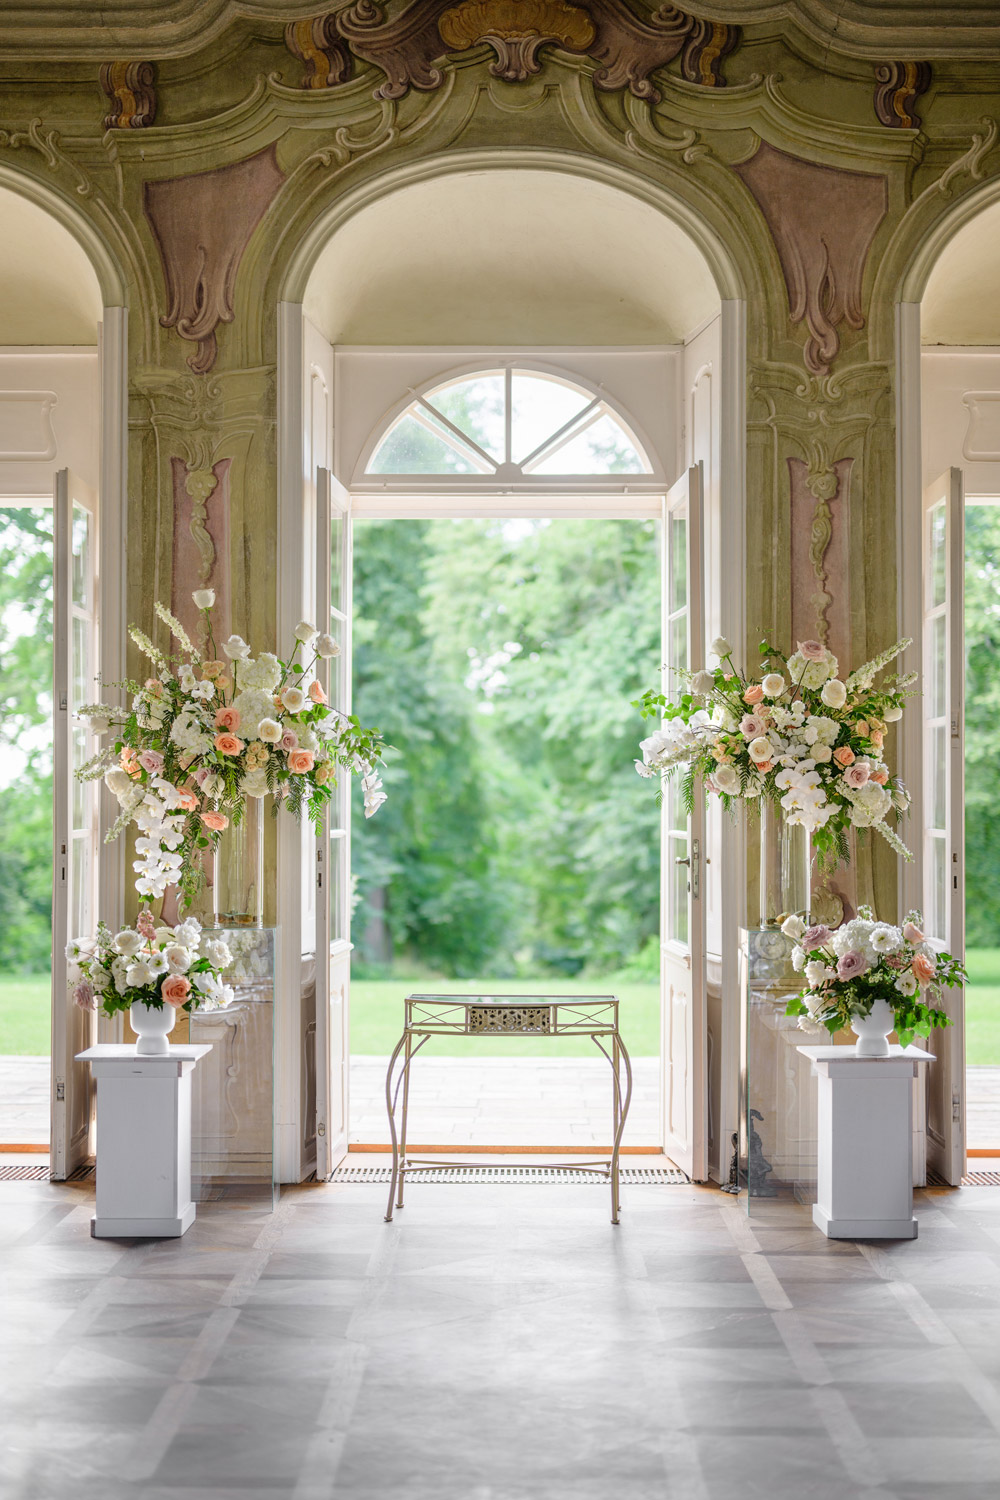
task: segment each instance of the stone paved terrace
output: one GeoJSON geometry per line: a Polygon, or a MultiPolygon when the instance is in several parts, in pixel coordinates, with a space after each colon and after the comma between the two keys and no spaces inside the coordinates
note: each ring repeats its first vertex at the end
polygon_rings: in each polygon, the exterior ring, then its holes
{"type": "MultiPolygon", "coordinates": [[[[478,1144],[606,1145],[610,1107],[609,1069],[601,1059],[450,1059],[418,1058],[424,1069],[415,1078],[411,1109],[411,1142],[422,1144],[455,1144],[473,1140],[478,1144]]],[[[48,1140],[49,1059],[33,1057],[0,1057],[0,1143],[45,1145],[48,1140]]],[[[352,1059],[352,1140],[377,1143],[388,1140],[383,1093],[386,1058],[352,1059]]],[[[968,1069],[968,1142],[970,1149],[1000,1149],[1000,1066],[975,1066],[968,1069]]],[[[658,1131],[657,1068],[655,1059],[634,1058],[635,1090],[625,1144],[653,1145],[658,1131]]]]}

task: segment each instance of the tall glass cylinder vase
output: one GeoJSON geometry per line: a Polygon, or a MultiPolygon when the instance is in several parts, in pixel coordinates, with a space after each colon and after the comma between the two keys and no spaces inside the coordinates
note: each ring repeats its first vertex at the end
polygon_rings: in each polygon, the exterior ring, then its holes
{"type": "Polygon", "coordinates": [[[246,797],[243,816],[238,824],[233,821],[222,831],[215,851],[213,893],[215,924],[219,927],[261,926],[263,918],[263,813],[265,798],[246,797]]]}
{"type": "Polygon", "coordinates": [[[760,928],[779,926],[786,916],[796,913],[809,920],[811,893],[811,843],[808,831],[803,825],[790,825],[776,808],[762,798],[760,816],[760,928]]]}

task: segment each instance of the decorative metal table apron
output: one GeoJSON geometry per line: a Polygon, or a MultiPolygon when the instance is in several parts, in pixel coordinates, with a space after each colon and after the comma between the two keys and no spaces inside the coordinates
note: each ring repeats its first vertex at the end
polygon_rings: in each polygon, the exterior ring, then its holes
{"type": "Polygon", "coordinates": [[[631,1098],[632,1078],[630,1061],[619,1031],[619,1002],[615,996],[564,997],[547,995],[483,996],[422,994],[405,998],[404,1031],[391,1057],[386,1078],[386,1100],[392,1144],[393,1165],[386,1220],[391,1222],[394,1206],[402,1208],[406,1176],[447,1168],[460,1170],[474,1163],[407,1158],[406,1147],[411,1061],[432,1037],[444,1035],[493,1036],[529,1035],[546,1036],[588,1035],[610,1064],[612,1075],[612,1144],[610,1157],[587,1162],[547,1163],[537,1170],[580,1171],[601,1175],[611,1183],[611,1223],[619,1223],[620,1198],[619,1163],[620,1146],[631,1098]],[[395,1121],[402,1092],[399,1129],[395,1121]]]}

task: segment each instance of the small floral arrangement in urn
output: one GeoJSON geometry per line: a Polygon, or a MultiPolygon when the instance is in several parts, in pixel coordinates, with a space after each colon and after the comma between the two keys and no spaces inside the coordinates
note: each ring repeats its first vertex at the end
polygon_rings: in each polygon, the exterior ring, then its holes
{"type": "Polygon", "coordinates": [[[148,909],[141,910],[135,925],[114,934],[102,921],[94,938],[78,938],[67,946],[68,976],[74,1002],[84,1010],[103,1010],[109,1017],[126,1010],[139,1040],[137,1052],[149,1055],[168,1051],[166,1039],[179,1011],[217,1010],[231,1003],[235,992],[222,976],[232,961],[232,951],[224,940],[204,934],[198,921],[191,916],[175,926],[158,925],[148,909]]]}
{"type": "Polygon", "coordinates": [[[792,966],[806,978],[806,988],[788,1003],[785,1014],[799,1017],[802,1029],[826,1028],[831,1034],[850,1026],[859,1038],[858,1053],[869,1056],[888,1055],[888,1034],[894,1029],[904,1047],[917,1035],[929,1036],[931,1030],[953,1024],[946,1012],[927,1002],[938,997],[938,988],[960,986],[967,976],[961,961],[927,943],[920,912],[910,911],[901,926],[878,921],[870,907],[861,906],[856,917],[832,931],[824,925],[807,926],[800,916],[789,916],[781,927],[785,935],[793,940],[792,966]]]}

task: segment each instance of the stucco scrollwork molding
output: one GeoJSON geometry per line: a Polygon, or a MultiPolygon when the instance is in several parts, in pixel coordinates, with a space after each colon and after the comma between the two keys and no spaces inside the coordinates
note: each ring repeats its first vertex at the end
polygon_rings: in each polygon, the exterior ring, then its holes
{"type": "Polygon", "coordinates": [[[684,163],[690,165],[701,158],[713,155],[711,148],[701,139],[698,131],[689,127],[682,128],[677,136],[668,134],[658,123],[651,106],[648,102],[625,96],[624,113],[628,123],[624,135],[625,143],[630,150],[650,161],[657,161],[659,157],[679,154],[684,163]]]}
{"type": "Polygon", "coordinates": [[[1000,133],[997,122],[985,116],[979,122],[981,130],[974,133],[968,149],[944,170],[941,176],[928,192],[951,198],[955,182],[964,175],[970,176],[974,182],[982,181],[986,175],[984,163],[997,144],[1000,133]]]}
{"type": "Polygon", "coordinates": [[[61,134],[54,128],[43,134],[41,117],[36,117],[29,121],[27,127],[21,131],[0,130],[0,148],[15,150],[26,148],[36,151],[42,156],[48,168],[55,172],[65,169],[74,179],[74,190],[81,197],[90,198],[94,191],[93,184],[87,172],[60,149],[61,134]]]}
{"type": "Polygon", "coordinates": [[[917,130],[922,121],[916,111],[917,100],[929,89],[932,73],[929,62],[892,62],[878,65],[875,70],[876,86],[874,93],[874,110],[879,123],[889,128],[917,130]]]}
{"type": "Polygon", "coordinates": [[[143,191],[144,210],[159,249],[169,304],[160,319],[162,327],[175,328],[180,337],[198,345],[186,362],[199,375],[212,369],[217,355],[216,329],[219,323],[233,321],[233,290],[241,259],[252,234],[284,182],[285,175],[278,166],[273,145],[243,161],[188,176],[146,181],[143,191]]]}
{"type": "Polygon", "coordinates": [[[572,51],[584,51],[595,41],[596,29],[586,12],[564,0],[462,0],[461,4],[443,12],[438,21],[439,34],[449,51],[461,52],[482,44],[488,45],[497,55],[489,70],[492,75],[507,82],[521,82],[540,72],[539,52],[544,45],[556,45],[572,51]]]}
{"type": "Polygon", "coordinates": [[[805,322],[809,333],[804,350],[805,368],[814,375],[827,375],[840,349],[839,324],[858,330],[863,329],[862,286],[866,260],[877,231],[888,211],[888,188],[886,176],[815,163],[776,149],[763,140],[754,154],[734,168],[757,201],[774,241],[788,293],[789,315],[793,323],[805,322]]]}
{"type": "Polygon", "coordinates": [[[102,89],[112,105],[104,119],[104,130],[145,128],[154,124],[157,108],[156,83],[156,64],[150,61],[117,61],[101,65],[99,76],[102,89]]]}
{"type": "Polygon", "coordinates": [[[457,0],[414,0],[391,18],[376,0],[356,0],[344,9],[288,25],[285,44],[305,65],[304,89],[338,86],[350,79],[352,54],[379,69],[385,77],[375,90],[376,99],[402,99],[411,88],[430,92],[442,86],[447,58],[485,44],[496,55],[489,71],[505,81],[520,82],[538,73],[542,49],[554,46],[568,53],[592,58],[599,65],[592,78],[595,89],[612,92],[627,90],[636,97],[659,103],[661,95],[649,76],[681,55],[681,73],[688,82],[713,89],[726,86],[721,64],[740,42],[740,27],[696,18],[670,3],[640,15],[623,0],[457,0]]]}

